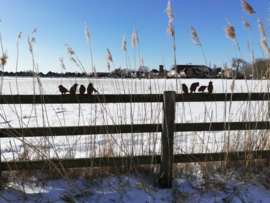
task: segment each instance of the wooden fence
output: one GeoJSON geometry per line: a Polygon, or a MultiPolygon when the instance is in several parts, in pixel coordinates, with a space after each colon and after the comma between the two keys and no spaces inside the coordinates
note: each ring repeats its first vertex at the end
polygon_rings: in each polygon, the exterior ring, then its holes
{"type": "Polygon", "coordinates": [[[233,152],[227,153],[223,152],[217,153],[177,154],[173,154],[174,132],[187,131],[216,131],[239,130],[250,130],[269,129],[270,125],[268,121],[252,122],[230,122],[226,123],[222,122],[208,123],[174,123],[175,113],[175,102],[198,102],[243,101],[269,101],[269,93],[256,93],[212,94],[210,98],[205,94],[196,93],[191,96],[187,96],[182,94],[176,94],[172,91],[166,91],[162,94],[138,95],[93,95],[90,99],[77,97],[77,99],[71,100],[69,95],[2,95],[0,98],[0,104],[42,104],[89,103],[150,103],[163,102],[163,115],[161,124],[145,124],[123,125],[89,126],[42,127],[18,128],[6,128],[0,130],[0,138],[21,137],[33,137],[73,135],[85,135],[131,133],[135,132],[137,133],[162,132],[161,143],[161,155],[149,156],[110,157],[92,158],[49,160],[1,161],[0,168],[0,176],[2,171],[17,170],[29,170],[48,169],[53,167],[64,168],[92,167],[105,166],[113,166],[155,164],[160,164],[160,175],[159,184],[161,188],[170,188],[172,185],[172,163],[206,162],[230,160],[244,160],[248,158],[257,159],[269,158],[270,150],[251,151],[247,152],[233,152]]]}

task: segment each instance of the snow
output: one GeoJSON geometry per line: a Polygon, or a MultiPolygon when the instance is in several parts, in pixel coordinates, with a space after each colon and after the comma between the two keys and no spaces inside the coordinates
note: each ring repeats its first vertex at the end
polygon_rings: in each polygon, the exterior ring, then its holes
{"type": "MultiPolygon", "coordinates": [[[[219,177],[224,186],[224,190],[207,190],[200,186],[203,179],[200,175],[193,179],[185,178],[176,178],[174,182],[174,189],[160,189],[156,187],[155,178],[151,176],[146,178],[141,175],[122,176],[120,181],[119,177],[111,176],[90,183],[82,179],[71,180],[76,187],[72,191],[65,181],[60,179],[47,181],[45,185],[34,186],[29,183],[22,188],[16,181],[9,183],[11,188],[0,191],[0,202],[5,202],[7,198],[12,202],[93,202],[171,202],[178,201],[176,197],[180,195],[187,202],[220,202],[228,200],[233,196],[232,202],[270,202],[269,189],[264,189],[257,179],[246,185],[237,178],[227,181],[223,177],[219,177]],[[26,200],[22,191],[26,193],[26,200]]],[[[133,124],[161,123],[162,115],[162,103],[144,104],[71,104],[1,105],[0,114],[0,128],[18,127],[69,126],[98,125],[133,124]]],[[[71,157],[69,152],[72,147],[72,157],[81,158],[94,156],[98,157],[110,152],[111,143],[115,143],[113,147],[113,156],[128,154],[141,155],[160,154],[160,133],[148,133],[140,134],[135,132],[134,134],[108,135],[84,135],[51,137],[47,139],[36,137],[25,139],[26,144],[31,147],[29,155],[33,159],[38,157],[34,150],[46,145],[45,153],[48,158],[58,157],[62,158],[71,157]]],[[[202,85],[208,85],[209,79],[151,79],[104,79],[70,78],[41,78],[42,89],[35,80],[35,92],[33,88],[33,78],[18,78],[18,86],[15,77],[4,77],[3,94],[59,94],[58,85],[62,85],[69,89],[75,82],[87,86],[90,80],[101,94],[161,94],[165,91],[176,91],[181,94],[181,84],[185,83],[188,87],[194,82],[198,82],[202,85]]],[[[175,123],[221,122],[226,121],[258,121],[267,120],[268,101],[252,102],[240,101],[242,102],[203,102],[177,103],[175,123]]],[[[239,149],[241,149],[241,140],[244,140],[244,134],[249,132],[241,132],[235,131],[227,132],[218,131],[214,132],[184,132],[175,133],[174,142],[175,140],[174,153],[201,153],[222,151],[226,145],[228,134],[233,143],[240,140],[239,149]]],[[[1,143],[2,160],[12,160],[21,156],[24,150],[21,138],[2,138],[1,143]]],[[[236,80],[233,92],[268,92],[268,80],[236,80]]],[[[231,93],[232,80],[213,79],[214,93],[231,93]]],[[[252,137],[255,143],[266,131],[252,131],[252,137]]]]}

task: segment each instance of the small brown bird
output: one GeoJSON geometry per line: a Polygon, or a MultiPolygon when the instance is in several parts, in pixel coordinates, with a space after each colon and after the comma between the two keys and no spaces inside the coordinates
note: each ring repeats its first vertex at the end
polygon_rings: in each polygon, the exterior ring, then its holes
{"type": "Polygon", "coordinates": [[[94,88],[92,83],[89,83],[88,87],[87,88],[88,100],[89,98],[93,92],[94,90],[96,93],[100,93],[94,88]]]}
{"type": "Polygon", "coordinates": [[[64,86],[60,85],[58,87],[60,92],[62,93],[60,94],[64,94],[68,92],[69,92],[64,86]]]}
{"type": "Polygon", "coordinates": [[[184,84],[182,84],[182,88],[183,92],[187,95],[189,94],[188,91],[188,87],[184,84]]]}
{"type": "Polygon", "coordinates": [[[86,89],[84,85],[81,85],[79,89],[79,91],[82,98],[84,94],[86,90],[86,89]]]}
{"type": "Polygon", "coordinates": [[[199,86],[199,82],[195,82],[197,83],[192,83],[190,87],[190,94],[192,94],[192,92],[195,92],[197,87],[199,86]]]}
{"type": "Polygon", "coordinates": [[[73,95],[75,97],[78,84],[76,82],[70,89],[70,94],[71,98],[73,95]]]}
{"type": "Polygon", "coordinates": [[[200,92],[204,93],[204,90],[208,87],[206,86],[202,86],[197,90],[200,92]]]}
{"type": "Polygon", "coordinates": [[[213,91],[213,87],[212,83],[214,82],[209,82],[209,84],[207,88],[208,90],[209,96],[209,98],[212,93],[213,91]]]}

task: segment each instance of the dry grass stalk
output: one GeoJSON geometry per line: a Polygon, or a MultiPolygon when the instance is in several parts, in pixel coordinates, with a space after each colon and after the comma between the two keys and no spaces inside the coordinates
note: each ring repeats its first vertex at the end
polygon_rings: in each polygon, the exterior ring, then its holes
{"type": "Polygon", "coordinates": [[[0,59],[1,63],[1,67],[2,65],[4,67],[6,63],[8,58],[7,53],[7,48],[0,59]]]}
{"type": "Polygon", "coordinates": [[[61,68],[64,69],[65,69],[65,66],[63,61],[63,57],[62,55],[59,59],[61,63],[61,68]]]}
{"type": "Polygon", "coordinates": [[[250,52],[250,48],[249,43],[247,38],[247,44],[249,52],[250,52]]]}
{"type": "Polygon", "coordinates": [[[242,4],[243,8],[241,8],[245,11],[250,15],[254,13],[255,13],[255,12],[251,6],[244,0],[240,0],[242,1],[242,4]]]}
{"type": "Polygon", "coordinates": [[[259,30],[262,36],[266,36],[266,35],[263,24],[262,23],[260,19],[258,19],[258,21],[259,27],[258,25],[259,29],[259,30]]]}
{"type": "Polygon", "coordinates": [[[231,91],[233,92],[235,85],[235,80],[233,80],[231,84],[231,91]]]}
{"type": "Polygon", "coordinates": [[[85,22],[85,32],[87,40],[87,44],[90,45],[90,34],[89,34],[87,25],[85,22]]]}
{"type": "Polygon", "coordinates": [[[74,55],[75,54],[71,47],[69,45],[65,44],[63,45],[67,46],[67,54],[70,55],[74,55]]]}
{"type": "Polygon", "coordinates": [[[110,65],[108,60],[106,60],[107,64],[108,71],[110,71],[110,65]]]}
{"type": "Polygon", "coordinates": [[[32,55],[33,53],[33,51],[31,42],[29,37],[28,35],[28,40],[29,50],[32,55]]]}
{"type": "Polygon", "coordinates": [[[243,16],[241,17],[245,20],[243,22],[244,26],[243,24],[244,29],[248,29],[247,28],[251,29],[251,26],[250,25],[244,17],[243,16]]]}
{"type": "Polygon", "coordinates": [[[32,33],[36,33],[37,32],[37,28],[35,28],[32,32],[32,33]]]}
{"type": "Polygon", "coordinates": [[[112,63],[113,61],[112,56],[108,48],[105,46],[107,50],[107,60],[111,61],[112,63]]]}
{"type": "Polygon", "coordinates": [[[22,32],[20,31],[17,37],[16,50],[18,48],[19,40],[21,37],[22,32]]]}
{"type": "Polygon", "coordinates": [[[270,50],[266,42],[265,38],[261,37],[261,44],[262,46],[265,50],[268,55],[270,52],[270,50]]]}
{"type": "Polygon", "coordinates": [[[144,69],[144,63],[143,58],[141,52],[140,54],[140,58],[142,69],[143,71],[144,69]]]}
{"type": "Polygon", "coordinates": [[[97,74],[96,69],[94,64],[94,72],[95,78],[97,78],[97,74]]]}
{"type": "Polygon", "coordinates": [[[127,43],[126,39],[125,34],[123,38],[123,43],[122,48],[124,51],[125,53],[126,51],[126,41],[127,43]]]}
{"type": "Polygon", "coordinates": [[[194,47],[198,46],[197,45],[201,46],[201,44],[199,40],[199,38],[194,28],[190,25],[189,25],[191,29],[191,40],[194,42],[195,46],[194,47]]]}

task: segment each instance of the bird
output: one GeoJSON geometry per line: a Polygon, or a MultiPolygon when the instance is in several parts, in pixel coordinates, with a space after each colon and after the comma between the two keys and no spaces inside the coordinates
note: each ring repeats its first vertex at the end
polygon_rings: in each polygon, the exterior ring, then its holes
{"type": "Polygon", "coordinates": [[[94,90],[96,93],[100,93],[94,88],[92,83],[89,83],[88,87],[87,88],[88,100],[89,98],[93,92],[94,90]]]}
{"type": "Polygon", "coordinates": [[[76,82],[70,89],[70,95],[71,97],[76,95],[76,90],[78,85],[76,82]]]}
{"type": "Polygon", "coordinates": [[[212,93],[213,91],[213,87],[212,83],[214,82],[209,82],[209,84],[207,88],[208,90],[209,96],[209,98],[212,93]]]}
{"type": "Polygon", "coordinates": [[[86,89],[84,85],[81,85],[79,89],[79,91],[82,98],[84,94],[86,90],[86,89]]]}
{"type": "Polygon", "coordinates": [[[192,94],[192,92],[195,92],[197,87],[199,86],[199,82],[195,82],[197,83],[192,83],[190,87],[190,94],[192,94]]]}
{"type": "Polygon", "coordinates": [[[68,92],[69,92],[63,85],[59,85],[58,87],[60,92],[62,93],[60,94],[64,94],[68,92]]]}
{"type": "Polygon", "coordinates": [[[208,86],[201,86],[198,90],[198,91],[203,93],[204,91],[207,87],[208,86]]]}
{"type": "Polygon", "coordinates": [[[188,91],[188,87],[184,84],[182,84],[182,88],[183,92],[187,95],[189,94],[188,91]]]}

